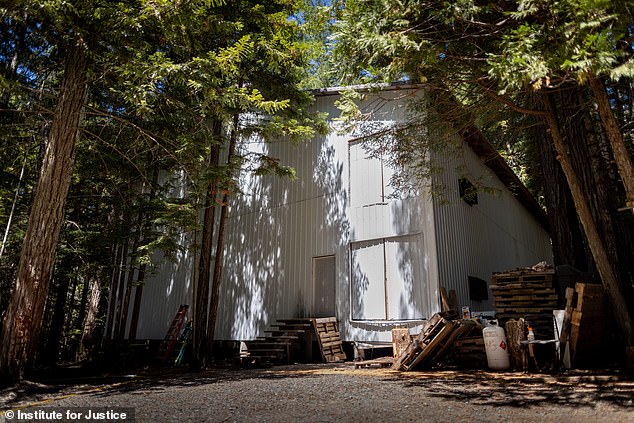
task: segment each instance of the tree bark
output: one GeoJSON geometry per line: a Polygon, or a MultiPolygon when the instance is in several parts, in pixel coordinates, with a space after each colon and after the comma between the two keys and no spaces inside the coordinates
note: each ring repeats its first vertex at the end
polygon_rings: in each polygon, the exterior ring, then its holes
{"type": "Polygon", "coordinates": [[[551,134],[560,164],[568,182],[578,215],[585,233],[604,287],[610,299],[617,322],[628,345],[634,345],[634,329],[628,307],[620,288],[618,280],[611,264],[601,237],[592,216],[592,213],[585,196],[580,182],[573,167],[567,147],[559,130],[559,126],[554,113],[552,101],[547,93],[543,97],[546,110],[545,118],[551,134]]]}
{"type": "Polygon", "coordinates": [[[67,55],[60,97],[54,114],[39,182],[31,210],[28,227],[24,240],[14,290],[3,323],[2,337],[0,344],[0,379],[5,383],[17,382],[22,379],[25,371],[33,361],[34,347],[37,342],[54,262],[56,247],[64,217],[64,210],[72,173],[81,112],[84,104],[87,85],[87,64],[86,53],[83,45],[76,45],[71,48],[67,55]]]}
{"type": "MultiPolygon", "coordinates": [[[[194,291],[194,312],[192,338],[192,370],[199,370],[205,367],[208,353],[208,319],[211,266],[213,255],[213,243],[215,219],[217,180],[215,176],[208,184],[205,202],[200,256],[197,280],[194,291]]],[[[213,121],[213,139],[210,151],[209,168],[217,168],[219,163],[220,145],[220,139],[222,128],[220,121],[213,121]]]]}
{"type": "Polygon", "coordinates": [[[611,108],[604,84],[600,79],[591,74],[588,79],[592,92],[597,103],[597,109],[607,137],[613,152],[614,159],[626,194],[626,206],[631,208],[634,212],[634,168],[617,122],[613,112],[611,108]]]}
{"type": "Polygon", "coordinates": [[[79,351],[79,358],[85,356],[96,344],[98,338],[101,334],[96,334],[97,324],[97,318],[99,311],[99,306],[101,298],[101,285],[98,278],[95,278],[91,284],[90,292],[87,307],[86,317],[82,331],[82,336],[79,351]]]}
{"type": "Polygon", "coordinates": [[[109,306],[107,311],[106,320],[107,321],[105,331],[104,337],[107,341],[111,340],[114,327],[114,322],[115,316],[118,285],[123,267],[122,262],[126,257],[127,253],[127,249],[124,245],[118,244],[115,247],[114,261],[110,284],[109,287],[109,306]]]}
{"type": "Polygon", "coordinates": [[[557,158],[544,124],[537,123],[531,127],[532,138],[536,140],[539,153],[544,199],[546,205],[549,227],[554,229],[551,232],[554,261],[554,265],[570,265],[582,271],[588,271],[592,266],[588,265],[586,250],[587,243],[581,230],[567,182],[557,158]]]}
{"type": "MultiPolygon", "coordinates": [[[[210,309],[209,311],[208,330],[209,334],[208,339],[208,343],[213,343],[215,336],[215,330],[219,301],[221,281],[224,259],[224,239],[226,228],[229,204],[229,189],[225,189],[221,205],[221,213],[219,221],[218,234],[215,257],[210,309]]],[[[229,180],[232,180],[231,170],[232,162],[235,155],[239,119],[238,115],[235,115],[233,121],[234,126],[230,138],[229,149],[227,161],[227,166],[229,166],[229,180]]]]}
{"type": "Polygon", "coordinates": [[[59,352],[60,342],[62,338],[65,320],[65,314],[70,284],[69,277],[62,277],[57,288],[53,314],[52,315],[50,323],[50,328],[45,353],[41,363],[52,365],[56,364],[59,357],[59,352]]]}

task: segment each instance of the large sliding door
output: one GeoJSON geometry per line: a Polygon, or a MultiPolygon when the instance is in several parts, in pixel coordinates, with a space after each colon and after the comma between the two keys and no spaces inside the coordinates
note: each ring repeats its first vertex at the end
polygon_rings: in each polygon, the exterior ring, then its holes
{"type": "Polygon", "coordinates": [[[426,284],[423,275],[422,235],[418,234],[356,242],[351,244],[351,289],[352,319],[357,320],[415,320],[423,318],[422,291],[426,284]]]}

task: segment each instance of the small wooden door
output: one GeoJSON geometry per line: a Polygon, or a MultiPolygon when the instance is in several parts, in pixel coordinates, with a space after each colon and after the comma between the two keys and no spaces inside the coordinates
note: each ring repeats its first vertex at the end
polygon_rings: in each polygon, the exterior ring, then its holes
{"type": "Polygon", "coordinates": [[[335,281],[336,277],[336,272],[335,265],[336,263],[334,254],[329,256],[313,257],[313,317],[331,317],[336,316],[335,297],[336,285],[335,281]]]}

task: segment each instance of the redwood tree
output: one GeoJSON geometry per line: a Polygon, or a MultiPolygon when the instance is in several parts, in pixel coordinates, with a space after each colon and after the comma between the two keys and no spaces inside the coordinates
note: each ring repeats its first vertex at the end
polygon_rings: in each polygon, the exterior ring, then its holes
{"type": "Polygon", "coordinates": [[[28,229],[25,236],[15,285],[8,309],[4,317],[0,345],[0,379],[7,381],[16,381],[21,379],[29,361],[33,360],[45,305],[54,261],[57,242],[64,217],[64,209],[75,157],[75,149],[81,114],[87,87],[87,69],[86,46],[77,38],[66,54],[66,64],[58,103],[53,118],[37,188],[30,215],[28,229]]]}

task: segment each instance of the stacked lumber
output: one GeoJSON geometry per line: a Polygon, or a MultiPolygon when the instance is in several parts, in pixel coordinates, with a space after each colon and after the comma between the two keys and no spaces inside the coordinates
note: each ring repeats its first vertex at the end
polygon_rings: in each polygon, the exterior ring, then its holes
{"type": "Polygon", "coordinates": [[[506,272],[493,274],[491,286],[496,310],[496,317],[502,326],[511,319],[524,318],[533,328],[537,339],[550,339],[554,336],[553,325],[553,310],[557,308],[558,296],[553,284],[554,270],[550,269],[543,269],[537,272],[529,268],[506,272]]]}
{"type": "Polygon", "coordinates": [[[412,340],[408,346],[395,360],[392,368],[397,370],[408,371],[414,370],[418,368],[428,368],[441,366],[447,362],[451,355],[456,340],[470,333],[477,325],[476,321],[468,320],[448,320],[444,318],[439,314],[434,314],[425,325],[420,334],[412,340]]]}
{"type": "Polygon", "coordinates": [[[568,288],[565,295],[567,300],[561,341],[564,351],[565,361],[573,367],[592,367],[604,362],[605,356],[610,339],[609,338],[611,319],[605,292],[602,286],[598,284],[577,283],[574,289],[568,288]]]}

